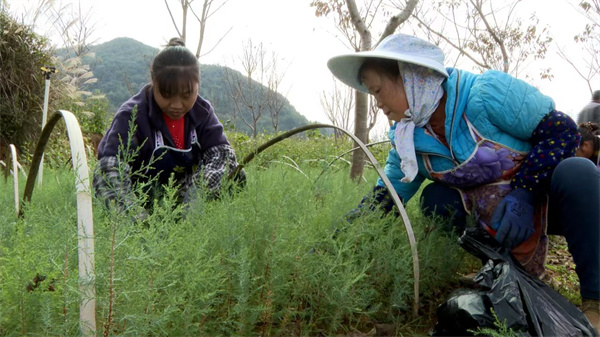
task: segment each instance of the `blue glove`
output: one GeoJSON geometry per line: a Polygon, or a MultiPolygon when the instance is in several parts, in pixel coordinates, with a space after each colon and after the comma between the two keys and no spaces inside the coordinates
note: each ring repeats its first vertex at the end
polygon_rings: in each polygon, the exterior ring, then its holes
{"type": "Polygon", "coordinates": [[[519,245],[528,239],[534,232],[534,218],[533,193],[527,190],[518,188],[512,191],[501,200],[492,217],[491,222],[491,226],[496,232],[495,239],[505,247],[511,249],[519,245]]]}

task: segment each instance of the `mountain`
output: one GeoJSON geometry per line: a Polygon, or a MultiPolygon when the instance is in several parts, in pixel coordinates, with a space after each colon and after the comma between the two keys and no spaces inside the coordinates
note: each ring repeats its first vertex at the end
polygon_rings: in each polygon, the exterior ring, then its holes
{"type": "MultiPolygon", "coordinates": [[[[159,49],[151,47],[131,38],[118,38],[101,44],[91,46],[90,51],[92,56],[83,58],[83,63],[88,64],[97,79],[96,83],[89,85],[86,90],[103,92],[110,101],[112,111],[116,111],[119,106],[146,84],[150,82],[150,67],[154,56],[158,53],[159,49]]],[[[235,102],[231,96],[231,90],[227,80],[227,74],[235,80],[239,79],[248,80],[240,72],[220,65],[203,65],[201,67],[200,95],[211,102],[219,119],[224,123],[231,122],[236,130],[250,133],[250,129],[239,116],[235,116],[235,102]]],[[[283,102],[283,106],[279,115],[279,131],[284,131],[309,123],[307,119],[296,110],[285,97],[276,92],[278,101],[283,102]]],[[[261,132],[274,132],[269,111],[263,111],[262,116],[259,120],[257,129],[261,132]]],[[[268,89],[257,82],[253,82],[252,87],[254,92],[268,89]]],[[[250,121],[251,112],[249,108],[242,108],[241,113],[250,121]]]]}

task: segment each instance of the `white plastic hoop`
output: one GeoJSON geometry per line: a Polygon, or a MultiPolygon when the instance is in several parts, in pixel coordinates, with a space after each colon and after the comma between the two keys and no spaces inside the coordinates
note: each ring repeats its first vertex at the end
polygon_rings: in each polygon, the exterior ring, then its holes
{"type": "Polygon", "coordinates": [[[14,198],[16,213],[17,217],[19,214],[19,195],[18,170],[19,166],[17,158],[17,154],[15,146],[12,144],[9,145],[11,151],[12,163],[13,186],[14,188],[14,198]]]}
{"type": "Polygon", "coordinates": [[[30,200],[43,156],[44,151],[50,135],[58,120],[63,118],[65,122],[70,145],[73,167],[76,173],[77,222],[78,240],[78,261],[79,289],[82,297],[80,301],[80,329],[83,336],[93,336],[96,332],[95,307],[95,268],[92,202],[89,178],[89,171],[83,138],[77,119],[71,112],[64,110],[58,110],[44,127],[41,134],[35,150],[30,171],[28,176],[24,194],[24,200],[30,200]]]}

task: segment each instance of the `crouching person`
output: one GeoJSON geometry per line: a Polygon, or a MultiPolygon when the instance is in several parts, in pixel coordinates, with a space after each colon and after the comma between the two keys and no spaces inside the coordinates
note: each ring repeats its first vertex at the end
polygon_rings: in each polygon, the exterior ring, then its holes
{"type": "MultiPolygon", "coordinates": [[[[151,200],[161,194],[157,187],[166,185],[172,175],[179,190],[179,200],[186,202],[201,190],[211,198],[219,197],[222,180],[238,166],[235,154],[210,103],[199,95],[199,64],[194,54],[178,39],[172,39],[167,47],[157,54],[152,63],[151,72],[152,82],[144,87],[120,107],[98,147],[98,165],[94,174],[93,184],[97,195],[109,204],[113,201],[121,212],[132,206],[131,191],[133,184],[153,181],[145,190],[151,200]]],[[[240,184],[245,183],[245,173],[241,169],[235,179],[240,184]]]]}
{"type": "MultiPolygon", "coordinates": [[[[548,242],[547,234],[564,235],[574,260],[579,279],[584,313],[595,328],[599,329],[600,271],[600,174],[591,160],[575,157],[581,136],[574,121],[567,115],[556,110],[553,100],[530,85],[505,73],[490,70],[480,75],[444,66],[444,54],[439,47],[413,36],[397,34],[386,37],[375,50],[336,56],[329,60],[328,65],[334,76],[351,87],[374,96],[378,106],[393,124],[389,133],[392,145],[386,162],[385,173],[403,202],[407,202],[427,179],[432,182],[422,190],[421,203],[425,215],[453,216],[453,225],[462,233],[469,212],[475,216],[479,225],[493,235],[497,241],[509,250],[528,272],[535,276],[543,274],[548,242]]],[[[352,218],[363,212],[377,208],[389,212],[393,205],[381,178],[370,196],[348,215],[352,218]]]]}

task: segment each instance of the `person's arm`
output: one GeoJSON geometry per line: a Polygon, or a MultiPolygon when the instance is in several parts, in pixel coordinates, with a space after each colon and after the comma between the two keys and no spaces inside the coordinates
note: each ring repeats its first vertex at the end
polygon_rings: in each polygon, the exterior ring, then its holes
{"type": "MultiPolygon", "coordinates": [[[[392,184],[402,203],[407,203],[418,190],[425,177],[418,173],[412,182],[408,183],[400,182],[404,175],[400,168],[400,159],[394,147],[389,150],[384,172],[392,184]]],[[[358,206],[346,214],[345,219],[350,222],[361,215],[366,211],[373,211],[377,209],[382,210],[384,214],[388,214],[393,209],[394,203],[392,198],[382,179],[378,177],[378,180],[372,191],[362,198],[358,206]]]]}
{"type": "MultiPolygon", "coordinates": [[[[405,176],[400,167],[401,163],[401,160],[395,148],[393,147],[389,150],[384,169],[384,172],[392,184],[396,192],[404,204],[409,201],[419,189],[425,178],[422,174],[417,174],[414,180],[409,183],[402,182],[401,179],[405,176]]],[[[385,187],[383,181],[380,177],[377,182],[377,186],[385,187]]]]}
{"type": "Polygon", "coordinates": [[[555,111],[553,99],[543,94],[536,88],[523,81],[501,72],[495,71],[486,71],[473,85],[469,94],[468,113],[472,121],[477,124],[484,135],[494,135],[495,139],[501,143],[506,139],[510,145],[515,139],[531,143],[531,148],[524,162],[512,183],[512,188],[524,188],[530,191],[546,192],[548,180],[555,166],[562,160],[573,155],[578,145],[577,127],[573,120],[565,114],[555,111]],[[483,120],[488,122],[482,123],[477,120],[483,120]]]}
{"type": "Polygon", "coordinates": [[[126,163],[119,163],[117,156],[107,156],[101,158],[98,163],[94,172],[93,181],[93,186],[97,197],[103,200],[108,208],[113,202],[120,212],[125,211],[133,205],[131,191],[130,166],[126,163]]]}
{"type": "Polygon", "coordinates": [[[135,151],[135,145],[132,137],[129,137],[129,132],[132,115],[131,111],[125,109],[118,112],[114,117],[110,127],[102,139],[98,148],[98,163],[94,171],[93,184],[96,196],[104,200],[108,207],[113,201],[119,211],[123,211],[131,207],[133,203],[131,193],[131,167],[129,162],[123,160],[128,157],[121,152],[127,149],[135,151]],[[127,141],[132,141],[129,145],[127,141]]]}
{"type": "Polygon", "coordinates": [[[546,194],[549,190],[551,177],[556,166],[563,160],[574,155],[580,139],[575,122],[564,113],[552,111],[542,119],[532,134],[530,141],[532,145],[532,149],[526,157],[522,165],[511,182],[512,191],[501,200],[491,219],[491,227],[497,231],[495,238],[505,246],[511,249],[526,241],[535,231],[533,223],[534,213],[534,205],[536,197],[546,194]]]}
{"type": "Polygon", "coordinates": [[[550,184],[550,179],[555,167],[564,159],[574,156],[580,141],[580,136],[577,130],[577,125],[569,116],[564,113],[556,111],[552,111],[543,118],[533,132],[529,141],[533,147],[526,157],[521,167],[511,182],[512,189],[525,189],[537,195],[544,194],[548,192],[550,184]]]}
{"type": "MultiPolygon", "coordinates": [[[[235,153],[232,147],[228,144],[220,144],[207,149],[203,156],[204,167],[203,174],[204,185],[209,196],[212,197],[218,197],[220,193],[221,183],[224,176],[235,169],[238,165],[235,153]]],[[[239,181],[245,181],[245,173],[242,169],[238,177],[239,181]]]]}
{"type": "Polygon", "coordinates": [[[525,141],[531,145],[525,159],[511,182],[512,191],[502,199],[492,215],[491,226],[496,232],[495,239],[510,249],[519,245],[530,237],[534,232],[533,218],[536,197],[548,192],[551,176],[557,164],[562,160],[573,155],[580,141],[574,121],[566,115],[555,110],[554,103],[550,97],[544,95],[534,87],[523,81],[497,71],[486,71],[473,85],[469,94],[468,111],[472,121],[478,125],[482,134],[493,135],[501,144],[504,140],[521,148],[525,141]]]}
{"type": "MultiPolygon", "coordinates": [[[[195,186],[203,186],[205,191],[210,198],[218,198],[224,176],[233,170],[238,166],[234,149],[230,145],[224,132],[223,126],[218,119],[211,104],[207,101],[199,97],[197,104],[191,112],[199,124],[196,130],[202,150],[201,159],[203,165],[199,167],[192,177],[192,184],[195,186]]],[[[242,169],[235,179],[236,183],[243,185],[245,181],[245,173],[242,169]]],[[[190,190],[187,194],[192,194],[196,191],[190,190]]],[[[184,199],[188,199],[192,196],[188,195],[184,199]]]]}

